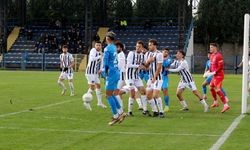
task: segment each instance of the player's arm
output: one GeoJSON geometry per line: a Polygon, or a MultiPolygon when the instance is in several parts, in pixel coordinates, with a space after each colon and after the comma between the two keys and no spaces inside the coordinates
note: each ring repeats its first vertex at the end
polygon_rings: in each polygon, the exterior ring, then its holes
{"type": "Polygon", "coordinates": [[[107,73],[109,68],[109,63],[108,65],[109,61],[109,53],[107,49],[105,49],[103,59],[103,72],[104,70],[106,74],[107,73]]]}
{"type": "Polygon", "coordinates": [[[62,56],[60,54],[60,71],[64,70],[63,69],[63,67],[62,56]]]}
{"type": "Polygon", "coordinates": [[[220,56],[216,58],[218,59],[217,63],[217,67],[215,71],[214,72],[215,74],[219,71],[224,69],[224,63],[222,57],[223,56],[220,56]]]}
{"type": "Polygon", "coordinates": [[[155,81],[157,76],[158,77],[161,72],[162,68],[163,60],[163,54],[161,53],[160,52],[157,56],[157,67],[154,77],[153,81],[154,79],[155,81]]]}
{"type": "Polygon", "coordinates": [[[71,60],[71,65],[68,67],[73,68],[75,64],[73,56],[71,54],[70,62],[71,60]]]}
{"type": "Polygon", "coordinates": [[[168,69],[168,71],[173,72],[178,72],[185,68],[185,63],[182,62],[176,69],[168,69]]]}

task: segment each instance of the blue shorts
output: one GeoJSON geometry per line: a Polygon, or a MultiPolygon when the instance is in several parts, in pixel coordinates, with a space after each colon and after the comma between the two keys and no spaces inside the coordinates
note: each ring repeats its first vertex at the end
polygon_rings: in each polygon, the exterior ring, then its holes
{"type": "Polygon", "coordinates": [[[142,73],[141,71],[139,75],[141,79],[147,82],[149,78],[149,72],[148,71],[144,72],[146,71],[142,71],[142,73]]]}
{"type": "Polygon", "coordinates": [[[106,90],[110,90],[112,91],[117,89],[118,82],[120,78],[120,74],[118,69],[117,71],[111,71],[109,72],[107,77],[106,78],[105,88],[106,90]]]}
{"type": "Polygon", "coordinates": [[[208,76],[205,80],[206,82],[210,84],[211,80],[212,80],[213,76],[208,76]]]}
{"type": "Polygon", "coordinates": [[[168,89],[168,76],[163,76],[163,80],[162,89],[168,89]]]}

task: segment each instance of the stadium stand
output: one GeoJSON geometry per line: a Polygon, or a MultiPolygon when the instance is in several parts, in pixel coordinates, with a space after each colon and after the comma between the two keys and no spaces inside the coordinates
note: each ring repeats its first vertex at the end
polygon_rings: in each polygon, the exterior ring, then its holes
{"type": "MultiPolygon", "coordinates": [[[[65,29],[52,28],[49,26],[32,26],[26,29],[21,29],[19,36],[9,51],[5,54],[4,59],[4,64],[5,68],[16,68],[39,69],[57,69],[59,66],[59,58],[61,43],[68,44],[69,46],[69,52],[76,54],[78,53],[82,53],[84,47],[81,40],[84,33],[84,27],[68,27],[65,29]],[[79,49],[79,45],[81,45],[81,49],[79,49]],[[54,41],[54,46],[51,45],[54,41]]],[[[147,46],[148,39],[153,38],[157,40],[159,45],[157,49],[168,47],[173,55],[178,48],[178,26],[171,26],[155,25],[149,28],[145,29],[144,26],[134,25],[136,26],[127,26],[126,29],[115,29],[113,30],[117,35],[118,40],[122,41],[125,45],[127,51],[134,50],[135,48],[135,44],[137,40],[143,40],[147,46]]],[[[98,29],[94,27],[92,35],[96,35],[98,29]]]]}

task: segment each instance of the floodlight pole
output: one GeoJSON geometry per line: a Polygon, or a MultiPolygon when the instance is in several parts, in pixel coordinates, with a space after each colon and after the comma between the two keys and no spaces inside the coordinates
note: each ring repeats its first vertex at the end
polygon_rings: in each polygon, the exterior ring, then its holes
{"type": "Polygon", "coordinates": [[[243,114],[247,113],[247,105],[248,89],[248,60],[249,38],[249,14],[245,14],[244,19],[244,34],[243,51],[243,70],[242,77],[243,75],[242,84],[242,109],[241,113],[243,114]]]}

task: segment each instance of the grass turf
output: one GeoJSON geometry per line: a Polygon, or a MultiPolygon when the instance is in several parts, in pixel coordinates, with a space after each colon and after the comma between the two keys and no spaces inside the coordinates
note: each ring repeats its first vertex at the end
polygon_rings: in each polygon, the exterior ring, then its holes
{"type": "MultiPolygon", "coordinates": [[[[213,109],[207,113],[203,113],[203,108],[196,97],[188,90],[184,91],[184,96],[190,108],[190,112],[179,112],[180,106],[175,95],[176,88],[179,78],[177,75],[170,75],[169,91],[170,97],[170,111],[164,119],[156,118],[151,118],[142,116],[140,111],[136,110],[137,106],[134,106],[134,111],[135,117],[129,117],[121,124],[110,127],[106,124],[110,121],[111,113],[110,109],[97,108],[95,95],[92,105],[93,111],[91,112],[83,108],[81,97],[87,90],[87,83],[83,73],[78,72],[74,74],[74,82],[76,93],[75,97],[69,97],[69,87],[65,96],[60,96],[60,89],[57,84],[58,72],[6,71],[0,71],[0,115],[26,110],[24,112],[0,117],[0,149],[51,149],[55,150],[64,149],[141,149],[209,149],[240,113],[241,103],[241,76],[231,75],[227,75],[223,83],[228,95],[232,109],[221,115],[222,103],[219,108],[213,109]],[[46,105],[58,103],[58,105],[48,106],[46,105]],[[47,106],[43,108],[39,106],[47,106]]],[[[223,145],[222,149],[247,149],[250,138],[248,134],[250,130],[248,126],[250,120],[248,115],[242,122],[225,144],[223,145]]],[[[204,79],[199,75],[194,75],[195,81],[198,88],[201,92],[201,84],[204,79]]],[[[209,93],[207,103],[212,104],[211,96],[209,93]]],[[[103,95],[103,101],[107,104],[104,94],[103,95]]],[[[127,106],[127,100],[123,105],[127,106]]],[[[126,100],[127,96],[123,97],[126,100]]]]}

